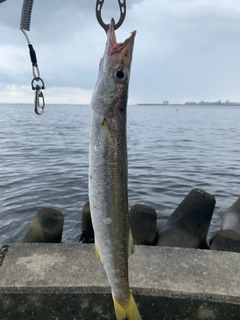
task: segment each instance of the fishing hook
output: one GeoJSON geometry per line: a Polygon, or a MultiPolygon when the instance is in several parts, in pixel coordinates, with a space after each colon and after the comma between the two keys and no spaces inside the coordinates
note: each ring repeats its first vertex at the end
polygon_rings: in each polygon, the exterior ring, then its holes
{"type": "MultiPolygon", "coordinates": [[[[109,28],[109,24],[105,24],[102,19],[101,12],[104,1],[105,0],[97,0],[96,5],[96,14],[97,20],[102,28],[106,31],[106,34],[109,28]]],[[[115,24],[114,25],[114,30],[117,30],[122,24],[125,18],[126,14],[126,0],[118,0],[119,7],[120,11],[120,17],[117,23],[115,24]]]]}

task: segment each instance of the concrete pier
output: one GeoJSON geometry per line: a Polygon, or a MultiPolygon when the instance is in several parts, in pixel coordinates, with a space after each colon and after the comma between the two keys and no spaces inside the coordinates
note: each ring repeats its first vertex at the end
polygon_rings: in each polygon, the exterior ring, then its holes
{"type": "MultiPolygon", "coordinates": [[[[7,320],[102,320],[115,320],[113,305],[108,282],[101,263],[96,260],[94,246],[90,244],[11,244],[0,268],[0,320],[7,320]]],[[[135,252],[129,259],[129,271],[131,288],[143,320],[240,320],[240,254],[227,252],[165,247],[135,246],[135,252]]]]}

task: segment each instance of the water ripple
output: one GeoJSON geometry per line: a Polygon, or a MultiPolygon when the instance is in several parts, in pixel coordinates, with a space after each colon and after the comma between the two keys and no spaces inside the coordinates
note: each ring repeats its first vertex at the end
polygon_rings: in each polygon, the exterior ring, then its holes
{"type": "MultiPolygon", "coordinates": [[[[158,212],[170,214],[189,192],[193,188],[201,188],[215,196],[218,206],[230,206],[239,196],[240,162],[240,128],[238,123],[240,108],[192,107],[180,107],[177,113],[175,107],[133,106],[128,108],[128,149],[129,171],[129,206],[137,202],[153,206],[158,212]]],[[[43,116],[39,117],[34,114],[31,105],[21,106],[21,113],[15,111],[20,105],[0,105],[1,118],[0,137],[1,154],[0,152],[0,245],[20,241],[23,237],[30,222],[41,207],[53,207],[63,212],[65,219],[63,241],[70,242],[78,242],[80,231],[81,210],[88,198],[88,152],[90,121],[90,108],[86,106],[49,106],[43,116]]],[[[219,221],[212,222],[212,231],[219,227],[219,221]]]]}

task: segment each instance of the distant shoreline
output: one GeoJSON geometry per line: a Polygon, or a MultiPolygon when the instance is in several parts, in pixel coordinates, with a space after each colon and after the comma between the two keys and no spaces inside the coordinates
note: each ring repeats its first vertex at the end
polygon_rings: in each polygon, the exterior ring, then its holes
{"type": "Polygon", "coordinates": [[[167,104],[157,103],[140,103],[136,104],[139,106],[143,105],[160,106],[240,106],[240,103],[236,103],[232,102],[234,103],[203,103],[205,104],[197,103],[192,103],[194,104],[188,103],[171,103],[167,104]]]}

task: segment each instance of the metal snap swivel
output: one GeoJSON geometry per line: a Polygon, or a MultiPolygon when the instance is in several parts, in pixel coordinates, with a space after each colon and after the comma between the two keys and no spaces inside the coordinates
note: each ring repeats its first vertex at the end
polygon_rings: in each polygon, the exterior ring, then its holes
{"type": "Polygon", "coordinates": [[[40,90],[45,89],[44,81],[39,77],[34,77],[31,83],[32,89],[33,90],[40,90]],[[37,83],[35,85],[35,82],[38,82],[40,81],[40,85],[37,83]]]}
{"type": "Polygon", "coordinates": [[[44,96],[42,92],[43,91],[37,90],[36,89],[35,96],[35,113],[38,115],[42,115],[44,113],[44,109],[45,105],[44,96]]]}
{"type": "Polygon", "coordinates": [[[44,109],[45,105],[44,96],[41,90],[45,89],[44,81],[39,77],[35,77],[35,79],[34,77],[31,83],[32,89],[33,90],[35,90],[35,104],[34,102],[35,109],[34,109],[36,114],[38,115],[42,115],[44,113],[44,109]]]}

